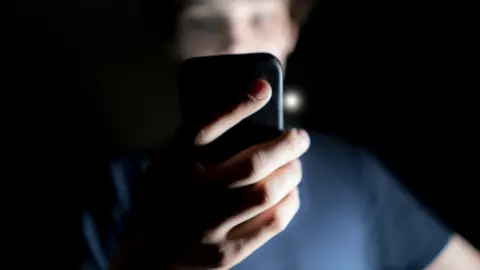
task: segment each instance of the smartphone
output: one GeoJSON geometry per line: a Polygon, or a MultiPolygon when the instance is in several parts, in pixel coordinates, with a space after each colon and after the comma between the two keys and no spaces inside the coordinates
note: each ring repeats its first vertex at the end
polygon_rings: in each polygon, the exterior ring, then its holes
{"type": "Polygon", "coordinates": [[[184,123],[195,130],[212,121],[219,115],[227,112],[244,99],[248,98],[248,91],[253,87],[256,80],[261,79],[266,80],[272,88],[272,96],[269,102],[260,110],[238,124],[208,146],[203,147],[199,157],[205,164],[218,163],[224,161],[243,150],[254,145],[265,142],[279,136],[284,127],[283,100],[283,87],[284,75],[281,63],[275,56],[267,53],[255,53],[251,54],[225,55],[192,58],[185,61],[180,65],[178,80],[178,86],[182,119],[184,123]]]}

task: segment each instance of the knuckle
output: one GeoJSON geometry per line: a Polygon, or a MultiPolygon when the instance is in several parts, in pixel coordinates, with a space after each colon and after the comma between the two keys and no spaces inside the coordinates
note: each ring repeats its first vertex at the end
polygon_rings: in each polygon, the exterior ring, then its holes
{"type": "Polygon", "coordinates": [[[300,207],[300,201],[298,196],[298,192],[294,191],[289,196],[286,201],[283,202],[275,209],[268,225],[269,225],[270,229],[277,233],[283,232],[286,229],[292,218],[298,211],[300,207]]]}
{"type": "Polygon", "coordinates": [[[231,264],[235,256],[235,251],[232,247],[231,245],[223,243],[220,244],[212,245],[213,249],[213,254],[212,266],[217,269],[221,269],[228,268],[231,264]]]}
{"type": "Polygon", "coordinates": [[[301,172],[302,170],[302,164],[300,160],[298,159],[296,159],[292,161],[288,164],[289,170],[290,171],[297,173],[295,172],[301,172]]]}
{"type": "Polygon", "coordinates": [[[262,184],[260,185],[259,185],[256,192],[257,194],[258,200],[255,202],[257,202],[255,206],[265,207],[266,206],[270,205],[270,204],[272,200],[271,195],[268,190],[267,186],[263,184],[262,184]]]}
{"type": "Polygon", "coordinates": [[[255,152],[254,152],[251,156],[248,163],[248,173],[247,177],[251,179],[254,178],[256,178],[260,173],[264,166],[263,161],[262,153],[259,151],[255,152]]]}
{"type": "Polygon", "coordinates": [[[290,162],[287,166],[286,171],[287,177],[297,183],[297,184],[300,183],[300,182],[302,178],[302,166],[300,160],[297,159],[290,162]]]}
{"type": "Polygon", "coordinates": [[[215,243],[218,237],[219,233],[217,228],[212,228],[214,227],[210,228],[209,228],[204,231],[201,237],[201,243],[206,244],[215,243]]]}
{"type": "Polygon", "coordinates": [[[295,213],[297,213],[300,208],[300,199],[298,195],[298,193],[296,193],[293,197],[292,202],[293,206],[291,207],[293,208],[295,213]]]}
{"type": "Polygon", "coordinates": [[[294,161],[293,160],[294,174],[295,176],[299,183],[302,180],[303,176],[302,164],[300,160],[298,159],[294,161]]]}
{"type": "Polygon", "coordinates": [[[270,223],[269,225],[272,230],[277,233],[283,232],[286,228],[288,224],[288,223],[284,217],[283,216],[281,211],[277,210],[276,209],[270,221],[270,223]]]}
{"type": "Polygon", "coordinates": [[[301,170],[302,166],[302,163],[300,159],[296,159],[292,161],[292,166],[296,169],[297,169],[301,170]]]}

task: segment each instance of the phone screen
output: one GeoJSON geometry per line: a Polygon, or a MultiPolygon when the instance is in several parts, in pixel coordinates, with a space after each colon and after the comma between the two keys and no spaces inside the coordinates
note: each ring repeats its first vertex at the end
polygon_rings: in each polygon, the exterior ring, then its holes
{"type": "Polygon", "coordinates": [[[278,135],[283,129],[283,70],[278,60],[270,54],[258,53],[260,54],[228,55],[195,58],[188,60],[181,65],[178,83],[182,117],[185,124],[197,130],[220,115],[226,113],[233,108],[240,102],[248,97],[247,93],[253,87],[256,80],[261,79],[268,81],[272,88],[272,96],[269,102],[259,111],[246,119],[223,135],[208,147],[206,151],[208,156],[203,158],[212,159],[216,162],[222,161],[243,150],[256,144],[264,142],[278,135]]]}

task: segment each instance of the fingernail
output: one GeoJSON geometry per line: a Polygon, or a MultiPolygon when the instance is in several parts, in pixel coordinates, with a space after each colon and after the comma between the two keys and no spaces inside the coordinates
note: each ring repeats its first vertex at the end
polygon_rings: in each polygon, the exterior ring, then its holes
{"type": "Polygon", "coordinates": [[[258,80],[257,80],[254,85],[254,86],[250,92],[249,91],[249,96],[254,99],[257,100],[262,100],[268,98],[269,94],[268,88],[265,82],[266,81],[258,80]]]}
{"type": "Polygon", "coordinates": [[[301,129],[297,129],[297,133],[301,138],[302,136],[302,140],[305,144],[309,144],[310,143],[310,139],[307,132],[305,130],[301,129]]]}

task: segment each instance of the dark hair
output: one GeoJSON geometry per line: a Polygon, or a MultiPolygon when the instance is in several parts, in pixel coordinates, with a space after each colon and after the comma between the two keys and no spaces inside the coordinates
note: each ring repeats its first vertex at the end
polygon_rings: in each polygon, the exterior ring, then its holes
{"type": "MultiPolygon", "coordinates": [[[[183,0],[145,0],[144,10],[145,8],[147,27],[155,33],[159,35],[165,41],[171,41],[175,34],[175,29],[177,21],[177,18],[183,7],[189,1],[183,0]]],[[[290,0],[291,11],[290,11],[292,19],[302,26],[306,21],[315,2],[315,0],[290,0]]]]}

